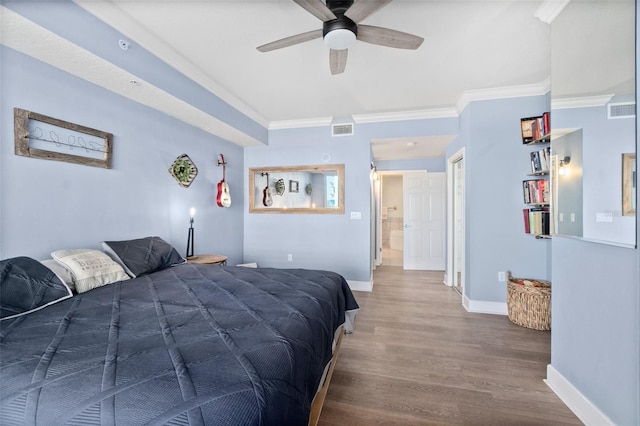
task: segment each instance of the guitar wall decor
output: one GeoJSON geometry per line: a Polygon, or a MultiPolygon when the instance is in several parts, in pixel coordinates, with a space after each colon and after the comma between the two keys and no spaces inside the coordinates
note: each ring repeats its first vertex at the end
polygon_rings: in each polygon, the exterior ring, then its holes
{"type": "Polygon", "coordinates": [[[270,187],[269,189],[269,173],[262,173],[262,177],[266,175],[267,180],[267,184],[263,190],[263,205],[266,207],[270,207],[273,203],[270,187]]]}
{"type": "Polygon", "coordinates": [[[226,163],[222,154],[219,154],[217,164],[218,166],[222,165],[223,169],[223,176],[222,180],[218,183],[217,188],[217,194],[216,201],[218,206],[223,207],[230,207],[231,203],[231,198],[230,193],[229,186],[226,181],[226,163]]]}

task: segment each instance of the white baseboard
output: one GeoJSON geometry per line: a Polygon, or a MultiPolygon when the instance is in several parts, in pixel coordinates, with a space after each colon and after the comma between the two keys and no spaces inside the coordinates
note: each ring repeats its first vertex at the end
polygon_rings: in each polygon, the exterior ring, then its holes
{"type": "Polygon", "coordinates": [[[352,291],[362,291],[371,292],[373,287],[373,281],[371,280],[367,282],[368,281],[361,281],[347,280],[347,282],[349,286],[352,291]]]}
{"type": "Polygon", "coordinates": [[[479,313],[495,314],[500,315],[507,315],[508,313],[507,306],[506,302],[497,302],[481,301],[473,300],[469,299],[465,294],[463,297],[463,306],[468,312],[479,313]]]}
{"type": "Polygon", "coordinates": [[[615,425],[611,420],[594,405],[576,388],[561,374],[550,364],[547,367],[547,377],[544,381],[563,402],[585,425],[602,426],[615,425]]]}

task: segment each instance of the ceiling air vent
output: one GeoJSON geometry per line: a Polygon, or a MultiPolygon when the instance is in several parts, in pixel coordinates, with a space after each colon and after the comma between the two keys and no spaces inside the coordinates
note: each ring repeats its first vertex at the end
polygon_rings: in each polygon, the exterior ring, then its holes
{"type": "Polygon", "coordinates": [[[635,117],[636,111],[636,106],[634,102],[628,102],[624,103],[614,103],[608,104],[608,119],[612,119],[631,118],[635,117]]]}
{"type": "Polygon", "coordinates": [[[353,123],[344,123],[342,124],[332,124],[332,136],[349,136],[354,134],[354,128],[353,123]]]}

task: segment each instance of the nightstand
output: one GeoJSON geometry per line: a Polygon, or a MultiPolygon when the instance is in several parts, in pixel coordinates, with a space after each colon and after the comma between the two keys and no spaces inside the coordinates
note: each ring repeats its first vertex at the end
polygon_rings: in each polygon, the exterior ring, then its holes
{"type": "Polygon", "coordinates": [[[226,265],[227,256],[222,255],[210,254],[205,254],[201,255],[197,255],[186,258],[187,262],[199,264],[215,264],[226,265]]]}

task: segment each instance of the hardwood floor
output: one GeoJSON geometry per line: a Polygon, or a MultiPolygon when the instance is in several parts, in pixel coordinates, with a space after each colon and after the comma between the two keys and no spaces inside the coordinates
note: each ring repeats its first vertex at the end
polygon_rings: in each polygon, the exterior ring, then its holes
{"type": "Polygon", "coordinates": [[[404,271],[398,267],[378,267],[374,275],[374,289],[372,293],[354,292],[360,306],[354,334],[345,336],[318,425],[581,425],[580,421],[543,382],[550,359],[550,333],[520,327],[510,322],[506,316],[468,313],[462,306],[459,294],[442,284],[442,272],[404,271]]]}

